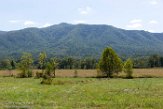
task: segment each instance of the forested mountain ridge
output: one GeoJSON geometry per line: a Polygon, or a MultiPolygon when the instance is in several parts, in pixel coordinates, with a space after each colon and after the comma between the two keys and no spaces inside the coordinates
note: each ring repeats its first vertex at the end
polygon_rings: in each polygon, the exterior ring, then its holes
{"type": "Polygon", "coordinates": [[[63,23],[62,24],[54,25],[49,27],[43,28],[28,28],[20,30],[15,31],[3,32],[5,31],[0,31],[0,57],[13,56],[15,57],[20,55],[23,52],[30,52],[34,54],[34,55],[38,55],[38,53],[42,51],[46,51],[48,55],[53,56],[51,55],[60,56],[64,56],[83,57],[88,56],[99,57],[101,53],[101,52],[105,47],[110,46],[114,48],[112,49],[115,49],[119,55],[127,56],[142,55],[159,54],[163,54],[163,33],[152,33],[144,31],[130,30],[125,30],[113,27],[114,26],[104,25],[93,25],[81,24],[75,25],[63,23]]]}

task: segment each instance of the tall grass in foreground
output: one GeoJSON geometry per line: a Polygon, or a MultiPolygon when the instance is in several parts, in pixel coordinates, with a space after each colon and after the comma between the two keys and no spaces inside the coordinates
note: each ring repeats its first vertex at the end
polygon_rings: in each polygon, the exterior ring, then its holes
{"type": "Polygon", "coordinates": [[[80,108],[103,109],[122,109],[126,108],[133,109],[145,109],[143,108],[150,109],[162,109],[163,105],[163,79],[159,78],[154,78],[132,79],[106,79],[84,78],[55,78],[52,85],[40,85],[41,79],[25,78],[26,79],[7,77],[0,77],[0,108],[12,108],[17,107],[32,108],[37,109],[44,108],[53,109],[51,108],[68,109],[72,109],[72,108],[76,109],[80,108]]]}

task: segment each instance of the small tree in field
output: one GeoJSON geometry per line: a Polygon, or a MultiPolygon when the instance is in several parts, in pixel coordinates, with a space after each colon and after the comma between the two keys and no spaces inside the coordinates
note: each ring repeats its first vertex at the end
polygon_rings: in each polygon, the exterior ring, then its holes
{"type": "Polygon", "coordinates": [[[114,73],[117,73],[122,71],[122,62],[121,60],[112,48],[108,47],[106,48],[105,48],[100,59],[98,66],[100,70],[101,71],[107,75],[107,77],[112,77],[113,72],[114,73]]]}
{"type": "Polygon", "coordinates": [[[123,70],[126,74],[126,78],[133,78],[132,73],[133,75],[133,63],[131,59],[129,59],[124,63],[123,70]]]}
{"type": "Polygon", "coordinates": [[[45,52],[41,52],[39,55],[39,65],[42,71],[43,74],[44,71],[45,63],[47,56],[45,52]]]}
{"type": "Polygon", "coordinates": [[[20,68],[21,72],[19,76],[22,77],[32,77],[32,73],[31,66],[33,62],[32,54],[28,53],[23,53],[23,54],[20,61],[19,66],[19,70],[20,68]]]}
{"type": "Polygon", "coordinates": [[[55,58],[51,58],[50,63],[52,67],[53,75],[54,79],[55,77],[56,74],[55,73],[56,67],[57,69],[58,64],[55,58]]]}
{"type": "Polygon", "coordinates": [[[39,55],[38,61],[39,65],[39,67],[42,71],[41,72],[37,71],[36,74],[36,78],[39,78],[43,76],[46,62],[46,58],[47,58],[46,52],[41,52],[39,55]]]}
{"type": "Polygon", "coordinates": [[[41,84],[52,84],[52,75],[53,67],[51,63],[52,62],[48,62],[46,65],[45,71],[43,75],[43,80],[42,78],[41,84]]]}

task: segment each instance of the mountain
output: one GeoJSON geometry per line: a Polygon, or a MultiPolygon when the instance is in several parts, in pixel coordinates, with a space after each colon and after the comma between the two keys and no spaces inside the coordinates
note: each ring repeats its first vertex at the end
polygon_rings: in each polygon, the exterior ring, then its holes
{"type": "Polygon", "coordinates": [[[132,30],[126,30],[107,25],[93,25],[81,24],[75,25],[63,23],[59,24],[44,28],[28,28],[20,30],[14,31],[10,31],[6,32],[4,31],[0,31],[0,56],[1,58],[11,56],[15,57],[19,56],[23,52],[30,52],[34,54],[34,56],[38,55],[38,53],[42,51],[46,51],[49,56],[68,56],[81,57],[88,56],[99,57],[102,51],[105,47],[110,46],[117,51],[119,55],[124,56],[129,56],[157,54],[163,54],[163,33],[152,33],[144,31],[132,30]]]}

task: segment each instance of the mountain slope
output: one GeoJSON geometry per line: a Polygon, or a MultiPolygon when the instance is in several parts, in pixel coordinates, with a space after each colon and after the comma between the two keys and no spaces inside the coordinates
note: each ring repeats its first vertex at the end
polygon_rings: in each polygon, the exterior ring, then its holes
{"type": "Polygon", "coordinates": [[[116,28],[112,26],[104,25],[90,25],[82,24],[74,25],[62,23],[62,24],[55,25],[45,28],[28,28],[16,31],[2,32],[0,32],[0,57],[9,56],[18,56],[23,52],[30,52],[36,55],[40,52],[42,51],[46,51],[50,56],[54,55],[61,56],[72,56],[79,57],[88,56],[92,56],[96,57],[100,56],[101,52],[105,47],[110,46],[114,48],[118,53],[120,55],[125,55],[129,56],[138,55],[147,55],[155,53],[159,53],[159,54],[163,53],[163,33],[151,33],[144,31],[140,31],[132,30],[132,31],[116,28]]]}

